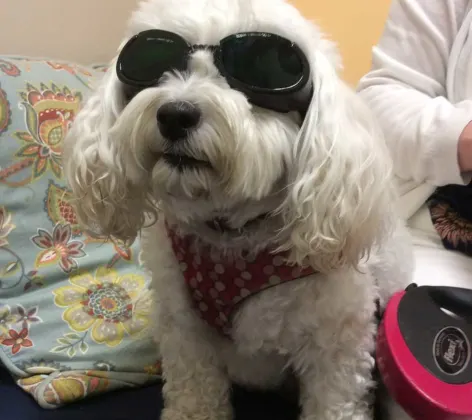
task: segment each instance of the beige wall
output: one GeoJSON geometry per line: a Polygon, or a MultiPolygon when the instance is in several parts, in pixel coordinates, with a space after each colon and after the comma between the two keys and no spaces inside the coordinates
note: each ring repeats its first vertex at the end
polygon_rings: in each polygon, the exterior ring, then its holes
{"type": "MultiPolygon", "coordinates": [[[[20,54],[51,57],[86,63],[107,61],[112,55],[121,37],[126,18],[139,0],[0,0],[0,54],[20,54]],[[63,7],[66,12],[59,12],[63,7]]],[[[371,47],[380,35],[389,6],[390,0],[292,0],[307,16],[318,22],[331,37],[338,42],[344,58],[345,66],[345,78],[354,84],[362,74],[366,72],[370,64],[371,47]]]]}
{"type": "Polygon", "coordinates": [[[377,42],[383,30],[391,0],[291,0],[307,17],[317,22],[333,40],[337,41],[342,54],[345,67],[344,76],[346,80],[354,84],[370,68],[372,46],[377,42]]]}
{"type": "Polygon", "coordinates": [[[0,0],[0,54],[20,54],[74,60],[81,63],[91,63],[107,61],[113,54],[118,45],[123,33],[125,21],[139,0],[0,0]]]}

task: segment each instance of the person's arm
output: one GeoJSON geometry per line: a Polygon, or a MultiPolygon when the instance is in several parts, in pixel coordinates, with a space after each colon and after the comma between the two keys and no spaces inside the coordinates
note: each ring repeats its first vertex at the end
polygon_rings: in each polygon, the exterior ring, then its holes
{"type": "Polygon", "coordinates": [[[468,173],[472,172],[472,121],[466,125],[459,138],[458,147],[458,159],[459,167],[462,173],[468,173]]]}
{"type": "Polygon", "coordinates": [[[467,126],[472,119],[472,101],[468,100],[453,104],[448,101],[446,93],[446,74],[452,46],[456,35],[465,16],[468,0],[394,0],[389,15],[381,41],[373,50],[372,70],[361,79],[358,89],[359,93],[368,103],[380,122],[394,160],[396,174],[401,178],[427,182],[436,186],[465,183],[461,173],[472,171],[472,125],[467,126]]]}

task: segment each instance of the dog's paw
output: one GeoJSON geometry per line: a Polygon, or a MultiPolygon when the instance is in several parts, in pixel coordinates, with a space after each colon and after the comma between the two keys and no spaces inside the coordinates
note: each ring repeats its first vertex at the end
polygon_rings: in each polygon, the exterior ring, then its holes
{"type": "Polygon", "coordinates": [[[367,408],[356,408],[354,412],[351,406],[349,409],[334,410],[330,409],[322,412],[310,413],[306,413],[302,416],[300,420],[373,420],[374,418],[372,410],[367,408]]]}
{"type": "MultiPolygon", "coordinates": [[[[374,418],[373,414],[369,412],[369,413],[364,412],[362,413],[355,413],[354,416],[350,417],[349,416],[349,420],[373,420],[374,418]]],[[[346,420],[348,420],[347,417],[346,420]]]]}
{"type": "Polygon", "coordinates": [[[374,419],[374,415],[373,410],[371,407],[364,407],[362,404],[362,407],[358,407],[354,412],[349,415],[345,415],[344,417],[339,417],[343,420],[372,420],[374,419]]]}
{"type": "Polygon", "coordinates": [[[161,415],[160,420],[232,420],[232,412],[224,410],[212,411],[208,411],[196,412],[189,414],[183,412],[179,410],[175,410],[171,408],[165,408],[161,415]]]}

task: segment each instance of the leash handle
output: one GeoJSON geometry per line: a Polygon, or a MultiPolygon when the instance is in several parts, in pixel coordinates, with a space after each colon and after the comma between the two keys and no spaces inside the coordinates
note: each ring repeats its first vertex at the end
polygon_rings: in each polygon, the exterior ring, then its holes
{"type": "Polygon", "coordinates": [[[463,288],[451,287],[434,287],[427,291],[430,296],[439,307],[447,310],[470,323],[472,323],[472,290],[463,288]]]}

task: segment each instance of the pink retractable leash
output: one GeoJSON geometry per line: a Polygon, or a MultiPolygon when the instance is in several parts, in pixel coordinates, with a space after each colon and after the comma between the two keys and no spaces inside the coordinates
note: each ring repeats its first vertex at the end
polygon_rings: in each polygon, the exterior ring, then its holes
{"type": "Polygon", "coordinates": [[[417,420],[461,420],[472,419],[472,368],[471,359],[472,321],[472,290],[450,287],[417,286],[413,283],[405,290],[394,295],[388,303],[379,327],[376,356],[379,372],[384,383],[392,396],[410,416],[417,420]]]}

